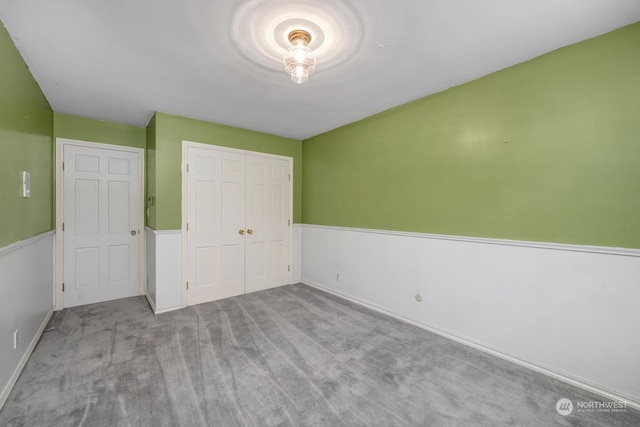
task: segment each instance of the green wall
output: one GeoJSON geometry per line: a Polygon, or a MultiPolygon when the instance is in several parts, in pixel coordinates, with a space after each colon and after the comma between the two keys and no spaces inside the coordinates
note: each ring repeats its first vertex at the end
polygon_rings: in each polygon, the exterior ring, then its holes
{"type": "MultiPolygon", "coordinates": [[[[145,199],[146,201],[151,194],[155,197],[156,191],[156,175],[157,171],[156,166],[156,115],[154,114],[149,123],[146,129],[146,140],[145,163],[145,177],[146,181],[145,190],[145,199]]],[[[156,210],[155,205],[151,206],[145,203],[146,209],[145,219],[145,224],[149,227],[156,229],[156,210]]]]}
{"type": "Polygon", "coordinates": [[[567,47],[479,79],[312,138],[303,142],[303,223],[538,241],[640,248],[640,22],[608,34],[567,47]]]}
{"type": "Polygon", "coordinates": [[[53,141],[52,137],[53,121],[52,109],[32,76],[4,26],[0,22],[0,247],[51,230],[53,226],[52,217],[53,194],[51,185],[53,173],[53,141]],[[21,198],[21,171],[31,172],[31,198],[21,198]]]}
{"type": "Polygon", "coordinates": [[[103,143],[106,144],[121,145],[138,148],[145,148],[146,140],[145,128],[131,125],[100,120],[59,113],[54,113],[54,136],[56,137],[103,143]]]}
{"type": "Polygon", "coordinates": [[[181,229],[181,171],[182,141],[184,140],[292,157],[294,164],[294,222],[301,222],[301,143],[295,140],[272,135],[161,113],[156,113],[155,120],[150,123],[151,129],[147,129],[147,137],[155,140],[154,153],[147,160],[148,186],[155,189],[155,194],[149,192],[155,199],[155,205],[149,209],[150,214],[146,225],[156,229],[181,229]]]}

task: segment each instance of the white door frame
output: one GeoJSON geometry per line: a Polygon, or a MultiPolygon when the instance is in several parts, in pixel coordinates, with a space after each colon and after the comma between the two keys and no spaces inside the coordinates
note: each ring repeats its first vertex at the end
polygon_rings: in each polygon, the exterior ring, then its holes
{"type": "Polygon", "coordinates": [[[139,221],[138,228],[141,232],[139,236],[138,265],[138,295],[145,295],[146,270],[144,265],[145,255],[145,240],[143,235],[145,218],[144,211],[145,179],[144,167],[145,149],[124,146],[63,138],[56,138],[56,158],[55,162],[56,184],[56,222],[55,257],[54,310],[60,310],[64,308],[64,298],[62,287],[64,276],[64,251],[62,233],[62,225],[64,217],[64,184],[62,169],[62,164],[64,157],[64,146],[70,145],[101,149],[105,149],[137,153],[139,154],[139,180],[141,193],[139,199],[139,221]]]}
{"type": "MultiPolygon", "coordinates": [[[[293,266],[293,212],[294,208],[293,203],[293,158],[285,156],[221,146],[184,140],[183,139],[182,144],[181,177],[182,179],[182,203],[181,217],[182,251],[181,286],[182,308],[187,307],[188,303],[188,297],[186,284],[187,280],[187,237],[186,228],[187,210],[186,195],[188,190],[187,186],[186,165],[188,148],[214,149],[220,151],[224,151],[239,154],[264,157],[285,160],[289,163],[289,172],[291,176],[289,183],[289,216],[290,220],[289,233],[289,257],[288,264],[293,266]]],[[[288,283],[291,284],[292,280],[292,272],[293,268],[290,268],[288,274],[288,283]]]]}

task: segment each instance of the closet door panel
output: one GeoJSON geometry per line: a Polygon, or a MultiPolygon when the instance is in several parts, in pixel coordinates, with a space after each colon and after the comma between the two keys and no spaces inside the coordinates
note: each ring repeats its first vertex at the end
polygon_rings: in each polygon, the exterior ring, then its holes
{"type": "Polygon", "coordinates": [[[290,221],[289,190],[289,164],[288,160],[257,156],[247,156],[247,187],[246,218],[247,228],[252,231],[247,236],[246,292],[253,292],[287,284],[289,280],[290,221]]]}
{"type": "Polygon", "coordinates": [[[244,293],[244,277],[245,237],[239,232],[244,230],[245,170],[245,160],[243,155],[218,150],[190,147],[187,151],[187,199],[187,280],[190,284],[188,298],[189,305],[207,302],[244,293]]]}

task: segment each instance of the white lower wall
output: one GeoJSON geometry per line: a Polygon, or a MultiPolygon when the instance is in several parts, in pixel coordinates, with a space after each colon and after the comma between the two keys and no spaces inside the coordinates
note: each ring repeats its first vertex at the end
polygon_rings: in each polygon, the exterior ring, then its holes
{"type": "Polygon", "coordinates": [[[301,282],[302,266],[302,224],[294,224],[292,228],[292,268],[291,283],[293,284],[301,282]]]}
{"type": "Polygon", "coordinates": [[[146,261],[145,263],[146,273],[145,293],[155,313],[155,303],[157,298],[156,293],[156,237],[155,230],[145,227],[145,251],[146,261]]]}
{"type": "MultiPolygon", "coordinates": [[[[159,313],[178,309],[182,307],[181,268],[182,234],[181,230],[155,230],[145,227],[146,257],[146,295],[155,313],[159,313]]],[[[292,266],[291,283],[298,283],[301,279],[301,264],[302,228],[300,224],[294,224],[292,228],[292,266]]]]}
{"type": "Polygon", "coordinates": [[[624,399],[635,405],[640,404],[640,342],[637,335],[640,324],[640,250],[633,250],[482,239],[308,225],[302,225],[302,281],[369,305],[467,343],[533,367],[611,397],[624,399]],[[416,301],[415,294],[420,294],[422,301],[416,301]]]}
{"type": "Polygon", "coordinates": [[[1,408],[39,338],[42,331],[53,311],[54,261],[54,232],[51,231],[0,249],[0,391],[0,408],[1,408]],[[14,349],[14,333],[18,329],[17,349],[14,349]]]}
{"type": "Polygon", "coordinates": [[[181,253],[182,237],[181,230],[154,230],[146,227],[147,286],[145,291],[155,313],[163,312],[182,308],[181,270],[182,266],[181,253]]]}

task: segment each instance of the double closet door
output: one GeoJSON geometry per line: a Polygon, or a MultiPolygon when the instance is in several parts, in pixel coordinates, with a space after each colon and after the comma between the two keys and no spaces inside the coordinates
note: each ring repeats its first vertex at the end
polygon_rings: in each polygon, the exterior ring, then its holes
{"type": "Polygon", "coordinates": [[[197,304],[289,284],[291,221],[290,180],[290,159],[237,150],[217,148],[205,148],[199,144],[186,146],[186,222],[185,226],[186,244],[187,300],[189,305],[197,304]]]}

